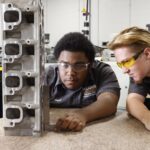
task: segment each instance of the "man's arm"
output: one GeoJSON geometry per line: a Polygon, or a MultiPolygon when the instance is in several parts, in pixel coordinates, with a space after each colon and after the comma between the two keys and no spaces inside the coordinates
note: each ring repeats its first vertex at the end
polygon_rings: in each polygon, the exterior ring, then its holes
{"type": "Polygon", "coordinates": [[[133,116],[142,122],[149,131],[150,129],[150,112],[146,106],[144,104],[145,97],[139,94],[134,93],[130,93],[128,96],[127,101],[127,111],[133,116]]]}
{"type": "Polygon", "coordinates": [[[88,106],[77,110],[70,114],[68,114],[64,117],[59,119],[56,124],[57,129],[60,130],[64,130],[79,131],[83,129],[88,122],[101,118],[109,116],[115,113],[117,109],[118,100],[119,100],[118,96],[114,94],[109,92],[105,92],[105,93],[100,94],[95,102],[88,106]]]}
{"type": "Polygon", "coordinates": [[[114,94],[109,92],[105,92],[105,93],[100,94],[95,102],[88,106],[79,110],[82,114],[83,113],[86,118],[86,121],[89,122],[100,118],[109,116],[115,113],[117,109],[118,100],[119,100],[118,96],[114,94]]]}

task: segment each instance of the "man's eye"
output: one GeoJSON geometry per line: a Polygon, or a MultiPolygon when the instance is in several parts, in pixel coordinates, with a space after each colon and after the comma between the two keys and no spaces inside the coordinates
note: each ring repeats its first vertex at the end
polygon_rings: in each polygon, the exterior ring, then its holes
{"type": "Polygon", "coordinates": [[[65,68],[69,67],[68,66],[68,64],[62,63],[61,62],[61,66],[65,68]]]}
{"type": "Polygon", "coordinates": [[[83,66],[80,64],[75,64],[76,68],[77,67],[83,66]]]}
{"type": "Polygon", "coordinates": [[[68,64],[64,64],[64,67],[67,68],[68,68],[68,64]]]}
{"type": "Polygon", "coordinates": [[[129,64],[130,62],[130,60],[129,60],[125,62],[125,64],[129,64]]]}
{"type": "Polygon", "coordinates": [[[133,59],[131,59],[125,62],[128,64],[129,64],[133,62],[133,59]]]}

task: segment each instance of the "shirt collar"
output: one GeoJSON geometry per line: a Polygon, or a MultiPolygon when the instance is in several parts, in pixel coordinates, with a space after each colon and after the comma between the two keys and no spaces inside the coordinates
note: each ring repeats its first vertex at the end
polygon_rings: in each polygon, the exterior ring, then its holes
{"type": "Polygon", "coordinates": [[[62,84],[58,71],[58,67],[55,68],[56,80],[56,86],[61,85],[62,85],[62,84]]]}

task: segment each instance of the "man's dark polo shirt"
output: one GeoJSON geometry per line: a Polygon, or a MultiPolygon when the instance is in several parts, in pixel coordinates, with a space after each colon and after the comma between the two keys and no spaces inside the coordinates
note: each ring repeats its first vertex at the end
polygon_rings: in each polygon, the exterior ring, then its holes
{"type": "Polygon", "coordinates": [[[144,96],[145,98],[149,93],[150,95],[150,77],[145,77],[147,78],[144,78],[143,82],[140,84],[138,84],[134,83],[133,79],[131,77],[130,82],[129,93],[137,93],[144,96]]]}
{"type": "Polygon", "coordinates": [[[88,105],[92,103],[97,100],[97,98],[101,93],[106,92],[110,92],[120,96],[120,89],[116,76],[113,71],[109,65],[102,62],[96,61],[95,61],[84,84],[79,89],[73,90],[72,90],[65,88],[61,81],[59,77],[58,72],[59,71],[57,66],[53,67],[50,67],[46,69],[45,84],[50,86],[50,97],[49,102],[50,100],[50,106],[55,107],[83,107],[88,105]]]}

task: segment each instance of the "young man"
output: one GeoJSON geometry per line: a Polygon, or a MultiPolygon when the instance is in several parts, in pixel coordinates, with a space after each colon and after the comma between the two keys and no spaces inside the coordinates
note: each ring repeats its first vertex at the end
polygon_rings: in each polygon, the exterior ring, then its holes
{"type": "Polygon", "coordinates": [[[79,131],[83,129],[88,122],[115,114],[119,97],[120,91],[119,85],[115,75],[110,66],[101,62],[94,61],[95,53],[94,48],[91,42],[83,35],[80,33],[74,32],[65,35],[59,40],[55,47],[54,52],[55,57],[58,62],[56,67],[50,67],[46,74],[46,79],[45,83],[50,86],[50,107],[73,108],[80,108],[70,114],[69,112],[67,115],[59,119],[56,124],[56,129],[60,130],[79,131]]]}
{"type": "Polygon", "coordinates": [[[150,109],[150,99],[146,99],[146,95],[147,97],[149,93],[150,95],[150,33],[146,30],[136,27],[132,27],[126,29],[121,32],[109,43],[108,44],[108,48],[114,50],[114,52],[118,66],[122,69],[124,73],[127,73],[130,77],[130,81],[129,94],[127,100],[127,108],[128,112],[143,123],[148,130],[150,130],[150,112],[148,108],[150,109]]]}

